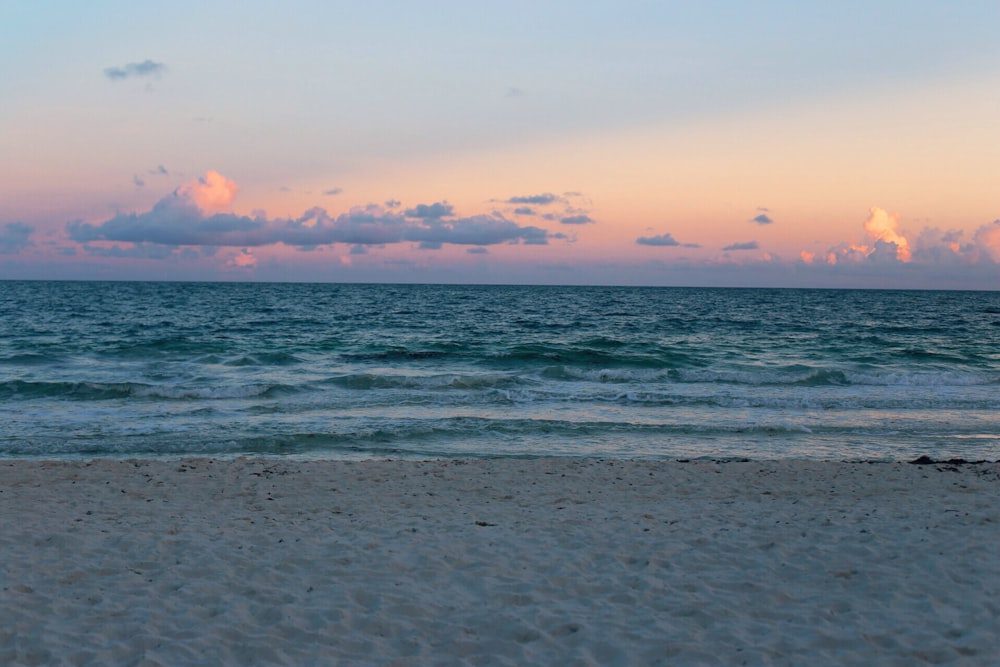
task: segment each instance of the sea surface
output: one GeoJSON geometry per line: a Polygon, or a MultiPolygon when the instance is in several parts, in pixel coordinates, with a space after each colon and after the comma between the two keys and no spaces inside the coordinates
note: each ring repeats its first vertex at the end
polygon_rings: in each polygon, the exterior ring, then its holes
{"type": "Polygon", "coordinates": [[[328,458],[399,457],[579,456],[665,458],[784,458],[908,460],[918,456],[1000,459],[1000,292],[965,292],[583,287],[0,281],[0,457],[160,456],[266,454],[328,458]]]}

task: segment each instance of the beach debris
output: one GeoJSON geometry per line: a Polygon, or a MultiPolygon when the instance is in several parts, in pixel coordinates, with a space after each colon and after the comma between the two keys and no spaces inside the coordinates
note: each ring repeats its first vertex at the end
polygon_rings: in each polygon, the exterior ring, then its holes
{"type": "Polygon", "coordinates": [[[947,464],[952,465],[961,465],[965,464],[974,465],[980,465],[988,462],[985,460],[970,461],[963,458],[953,458],[945,460],[934,459],[926,455],[922,455],[919,457],[909,462],[910,464],[921,465],[947,464]]]}

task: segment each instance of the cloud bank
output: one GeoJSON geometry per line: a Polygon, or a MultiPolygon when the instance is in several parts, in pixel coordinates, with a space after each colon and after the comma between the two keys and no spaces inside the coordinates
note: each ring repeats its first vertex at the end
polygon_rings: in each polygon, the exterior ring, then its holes
{"type": "Polygon", "coordinates": [[[922,265],[957,266],[975,264],[991,264],[1000,262],[1000,219],[979,227],[973,234],[971,241],[963,242],[964,231],[952,230],[944,232],[936,228],[924,228],[918,235],[909,237],[899,229],[898,216],[878,207],[872,207],[862,225],[867,242],[859,243],[843,242],[830,248],[824,253],[814,253],[803,250],[800,254],[802,261],[809,264],[842,265],[876,264],[887,265],[922,265]]]}
{"type": "MultiPolygon", "coordinates": [[[[550,236],[546,230],[533,226],[523,226],[496,213],[458,217],[450,204],[439,202],[418,205],[399,213],[377,204],[357,207],[334,217],[319,207],[312,208],[295,219],[269,219],[263,215],[247,216],[221,211],[230,204],[238,190],[236,183],[215,171],[208,171],[204,176],[181,186],[146,212],[120,214],[97,225],[78,221],[67,222],[66,231],[71,240],[85,244],[123,242],[137,245],[239,247],[244,249],[277,244],[283,244],[309,250],[318,246],[342,243],[357,247],[412,242],[425,249],[437,249],[447,244],[483,247],[502,243],[547,244],[550,236]]],[[[245,267],[251,264],[247,257],[236,257],[234,261],[245,267]]]]}

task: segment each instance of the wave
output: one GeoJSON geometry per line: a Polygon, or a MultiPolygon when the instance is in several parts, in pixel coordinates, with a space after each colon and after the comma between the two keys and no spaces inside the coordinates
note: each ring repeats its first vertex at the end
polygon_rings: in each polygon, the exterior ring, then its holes
{"type": "Polygon", "coordinates": [[[659,382],[678,381],[680,377],[677,370],[666,368],[640,369],[618,368],[607,368],[593,369],[562,365],[554,365],[543,368],[539,374],[542,378],[550,380],[566,380],[575,381],[582,380],[601,383],[616,383],[659,382]]]}
{"type": "Polygon", "coordinates": [[[196,355],[204,355],[214,353],[224,353],[226,349],[225,341],[219,340],[198,340],[183,336],[173,336],[147,340],[131,341],[114,344],[100,351],[99,355],[103,357],[129,360],[134,359],[145,360],[151,357],[159,357],[179,355],[187,356],[196,355]]]}
{"type": "Polygon", "coordinates": [[[1000,373],[985,373],[954,371],[903,372],[897,371],[868,371],[866,372],[845,372],[844,376],[848,383],[855,385],[890,386],[932,386],[936,387],[993,385],[1000,384],[1000,373]]]}
{"type": "Polygon", "coordinates": [[[680,351],[644,346],[628,346],[612,339],[592,339],[576,345],[539,343],[515,345],[493,352],[484,360],[505,363],[512,362],[550,364],[557,363],[565,366],[646,368],[657,369],[691,365],[696,366],[701,365],[700,360],[680,351]]]}
{"type": "Polygon", "coordinates": [[[454,351],[434,349],[413,349],[399,348],[401,349],[380,350],[368,352],[343,353],[339,355],[342,360],[349,361],[405,361],[435,359],[445,358],[453,355],[454,351]]]}
{"type": "Polygon", "coordinates": [[[324,379],[321,384],[356,390],[392,389],[458,389],[467,390],[505,388],[521,384],[526,381],[511,375],[495,374],[469,375],[448,373],[418,376],[371,373],[350,373],[324,379]]]}
{"type": "Polygon", "coordinates": [[[416,455],[491,455],[491,452],[545,454],[580,451],[579,447],[606,447],[611,443],[658,442],[665,446],[678,438],[709,440],[719,437],[810,437],[814,431],[804,425],[781,421],[716,425],[633,424],[627,422],[517,419],[497,420],[467,417],[415,420],[388,420],[377,424],[350,423],[329,431],[204,433],[197,438],[191,438],[182,433],[146,433],[126,435],[64,438],[46,437],[20,438],[0,441],[0,456],[155,455],[286,454],[317,452],[337,454],[346,452],[387,454],[408,453],[416,455]]]}
{"type": "Polygon", "coordinates": [[[1000,373],[965,371],[918,371],[874,370],[861,371],[830,368],[814,368],[800,365],[772,368],[741,368],[728,369],[706,368],[661,368],[657,369],[605,368],[596,369],[563,365],[552,365],[541,370],[538,376],[546,380],[626,384],[723,384],[757,386],[821,387],[830,386],[969,386],[1000,384],[1000,373]]]}
{"type": "Polygon", "coordinates": [[[220,362],[224,365],[233,367],[256,366],[283,366],[294,365],[302,363],[302,359],[296,355],[286,352],[257,352],[257,353],[242,355],[238,357],[226,360],[220,362]]]}
{"type": "Polygon", "coordinates": [[[204,387],[193,387],[158,385],[130,382],[113,383],[91,382],[38,381],[13,380],[0,382],[0,399],[25,399],[54,398],[85,401],[135,398],[184,400],[188,399],[225,399],[267,397],[297,391],[294,386],[262,383],[230,386],[204,387]]]}
{"type": "Polygon", "coordinates": [[[797,411],[802,410],[913,410],[959,409],[988,410],[1000,409],[1000,395],[989,393],[982,395],[942,395],[938,392],[873,394],[855,392],[841,393],[817,393],[785,392],[764,394],[736,392],[732,393],[685,394],[666,389],[660,391],[652,390],[591,391],[565,392],[541,389],[518,389],[498,390],[489,397],[495,402],[513,405],[543,403],[588,404],[613,404],[651,408],[663,407],[684,408],[764,409],[797,411]]]}
{"type": "Polygon", "coordinates": [[[20,366],[28,366],[45,365],[57,362],[62,360],[62,356],[57,356],[35,353],[21,353],[0,357],[0,364],[20,366]]]}

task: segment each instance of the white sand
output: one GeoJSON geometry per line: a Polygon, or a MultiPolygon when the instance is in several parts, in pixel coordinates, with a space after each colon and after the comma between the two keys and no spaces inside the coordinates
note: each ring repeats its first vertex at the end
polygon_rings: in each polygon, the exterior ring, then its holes
{"type": "Polygon", "coordinates": [[[464,664],[635,665],[1000,664],[1000,465],[967,466],[802,462],[730,463],[623,462],[556,460],[310,462],[274,460],[192,461],[1,462],[0,472],[0,664],[464,664]]]}

